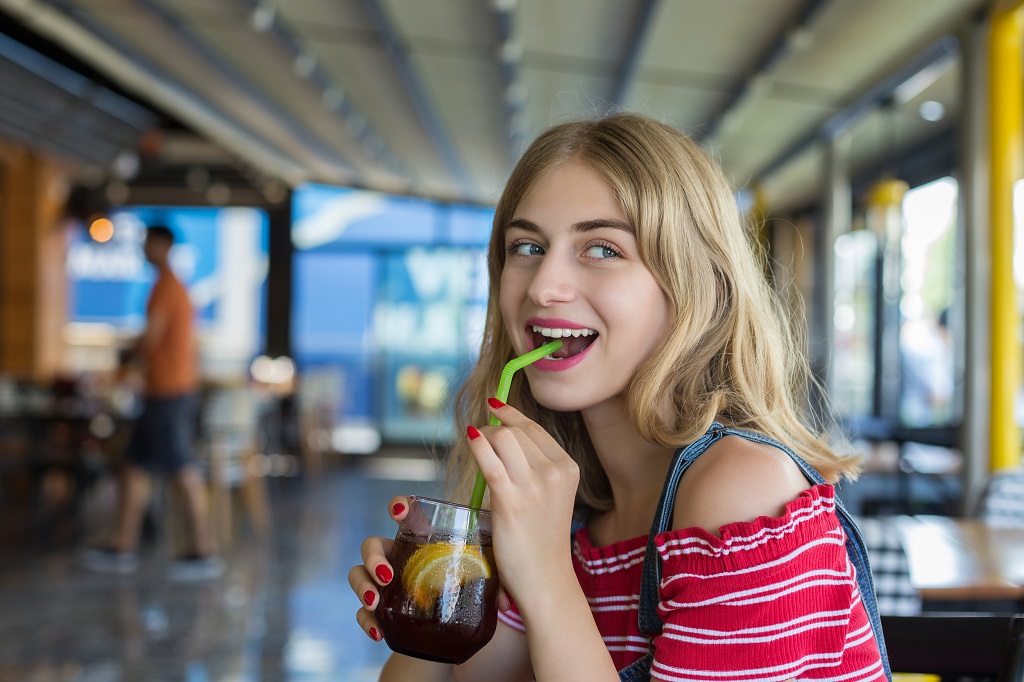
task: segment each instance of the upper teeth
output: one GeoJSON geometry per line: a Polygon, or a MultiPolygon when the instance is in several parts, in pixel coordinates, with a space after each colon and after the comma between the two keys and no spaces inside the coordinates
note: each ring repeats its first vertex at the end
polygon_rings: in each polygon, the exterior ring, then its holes
{"type": "Polygon", "coordinates": [[[533,331],[541,333],[543,336],[556,339],[559,338],[571,336],[575,337],[586,336],[597,334],[596,330],[588,329],[549,328],[538,326],[532,326],[533,331]]]}

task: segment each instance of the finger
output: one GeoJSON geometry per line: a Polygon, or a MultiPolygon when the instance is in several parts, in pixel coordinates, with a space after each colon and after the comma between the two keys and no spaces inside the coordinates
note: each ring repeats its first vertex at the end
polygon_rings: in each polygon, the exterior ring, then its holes
{"type": "Polygon", "coordinates": [[[348,580],[351,588],[359,598],[363,606],[368,610],[373,611],[379,601],[379,590],[370,575],[367,571],[365,566],[360,565],[352,568],[349,573],[348,580]]]}
{"type": "Polygon", "coordinates": [[[486,437],[475,426],[468,426],[466,436],[469,441],[470,452],[476,459],[480,472],[492,490],[503,487],[510,482],[509,473],[503,461],[498,455],[486,437]]]}
{"type": "Polygon", "coordinates": [[[532,475],[532,468],[523,450],[520,440],[521,436],[517,437],[513,430],[506,427],[493,427],[489,426],[477,432],[481,434],[483,438],[473,438],[473,432],[467,430],[467,435],[470,439],[470,447],[473,452],[475,447],[481,451],[490,450],[498,457],[510,481],[515,482],[521,482],[526,480],[532,475]]]}
{"type": "Polygon", "coordinates": [[[365,609],[360,609],[357,613],[357,622],[366,634],[373,640],[378,642],[382,640],[383,636],[373,614],[369,611],[365,609]]]}
{"type": "Polygon", "coordinates": [[[489,411],[498,418],[505,426],[519,428],[529,440],[536,444],[540,451],[549,459],[558,460],[569,457],[561,445],[541,426],[524,415],[514,408],[495,398],[488,398],[487,402],[489,411]]]}
{"type": "Polygon", "coordinates": [[[376,582],[382,586],[391,582],[394,572],[386,557],[393,545],[393,541],[385,538],[377,537],[371,537],[364,541],[361,547],[361,555],[365,566],[376,582]]]}
{"type": "Polygon", "coordinates": [[[410,507],[410,502],[408,497],[402,496],[398,496],[391,499],[388,504],[389,513],[392,519],[400,523],[407,515],[410,507]]]}
{"type": "Polygon", "coordinates": [[[551,465],[552,460],[542,452],[537,443],[530,439],[526,432],[516,426],[485,426],[481,431],[483,435],[498,454],[509,473],[509,477],[514,481],[521,480],[522,476],[534,473],[543,467],[551,465]]]}

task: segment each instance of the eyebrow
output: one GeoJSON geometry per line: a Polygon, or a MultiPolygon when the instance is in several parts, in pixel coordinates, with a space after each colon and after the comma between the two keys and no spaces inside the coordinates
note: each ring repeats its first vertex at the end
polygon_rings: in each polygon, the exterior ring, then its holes
{"type": "MultiPolygon", "coordinates": [[[[633,226],[626,222],[618,220],[606,218],[597,218],[576,223],[572,225],[571,230],[578,233],[585,233],[604,228],[610,228],[623,231],[631,235],[635,236],[635,230],[633,226]]],[[[516,227],[534,233],[543,233],[541,227],[529,220],[522,218],[516,218],[509,222],[508,228],[516,227]]]]}

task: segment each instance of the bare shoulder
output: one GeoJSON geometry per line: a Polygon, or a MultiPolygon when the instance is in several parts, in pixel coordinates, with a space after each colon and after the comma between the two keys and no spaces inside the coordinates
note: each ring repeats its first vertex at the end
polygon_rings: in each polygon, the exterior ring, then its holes
{"type": "Polygon", "coordinates": [[[738,436],[727,435],[716,442],[698,459],[692,464],[681,480],[675,504],[673,523],[674,528],[700,527],[717,536],[721,526],[731,523],[752,521],[761,516],[776,517],[784,513],[785,505],[810,486],[797,465],[786,453],[773,446],[749,441],[738,436]]]}

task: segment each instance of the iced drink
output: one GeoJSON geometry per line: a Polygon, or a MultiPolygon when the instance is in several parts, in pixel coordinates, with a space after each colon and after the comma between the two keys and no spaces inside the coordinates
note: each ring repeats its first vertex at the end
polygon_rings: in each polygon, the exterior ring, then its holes
{"type": "Polygon", "coordinates": [[[496,629],[498,578],[491,543],[491,512],[431,499],[412,497],[408,514],[401,524],[388,560],[395,572],[393,580],[381,590],[381,600],[375,612],[378,624],[389,647],[396,652],[433,661],[458,664],[466,661],[489,641],[496,629]]]}

